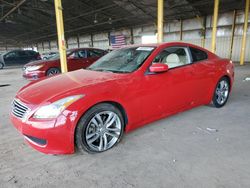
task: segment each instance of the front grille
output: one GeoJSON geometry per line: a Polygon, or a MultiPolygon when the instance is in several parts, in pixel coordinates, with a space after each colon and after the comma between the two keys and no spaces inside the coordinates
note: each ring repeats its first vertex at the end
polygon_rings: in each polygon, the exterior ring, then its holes
{"type": "Polygon", "coordinates": [[[18,99],[14,99],[12,105],[12,111],[13,115],[14,115],[19,118],[23,118],[28,110],[29,110],[29,108],[19,100],[18,99]]]}

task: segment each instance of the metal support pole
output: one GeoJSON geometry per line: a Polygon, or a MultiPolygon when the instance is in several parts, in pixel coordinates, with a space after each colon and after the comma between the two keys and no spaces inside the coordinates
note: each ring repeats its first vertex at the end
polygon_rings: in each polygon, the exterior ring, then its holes
{"type": "Polygon", "coordinates": [[[229,59],[233,58],[232,57],[233,45],[234,41],[235,27],[236,22],[237,10],[234,10],[233,15],[233,19],[232,28],[231,37],[230,44],[229,59]]]}
{"type": "Polygon", "coordinates": [[[133,28],[130,28],[131,42],[131,44],[134,44],[134,37],[133,28]]]}
{"type": "Polygon", "coordinates": [[[163,41],[163,19],[164,15],[163,13],[164,9],[163,11],[164,7],[164,0],[158,0],[158,14],[157,19],[158,17],[157,26],[158,28],[157,29],[158,33],[157,38],[158,43],[164,42],[163,41]]]}
{"type": "Polygon", "coordinates": [[[249,0],[246,0],[245,11],[244,25],[243,34],[242,44],[241,51],[240,61],[240,65],[244,65],[245,57],[245,52],[246,42],[246,38],[248,26],[248,22],[249,6],[249,0]]]}
{"type": "Polygon", "coordinates": [[[184,20],[180,19],[180,41],[182,41],[183,37],[183,21],[184,20]]]}
{"type": "Polygon", "coordinates": [[[111,38],[111,34],[112,33],[108,32],[108,38],[109,46],[111,46],[111,41],[110,36],[111,38]]]}
{"type": "Polygon", "coordinates": [[[94,47],[93,34],[91,32],[91,47],[94,47]]]}
{"type": "Polygon", "coordinates": [[[44,52],[44,43],[42,41],[42,48],[44,52]]]}
{"type": "Polygon", "coordinates": [[[77,38],[77,45],[79,49],[80,47],[80,40],[79,39],[80,37],[78,33],[77,38]]]}
{"type": "Polygon", "coordinates": [[[48,42],[49,46],[49,50],[51,50],[51,41],[49,40],[48,42]]]}
{"type": "Polygon", "coordinates": [[[217,26],[218,14],[219,4],[219,0],[214,0],[214,9],[213,22],[212,35],[212,39],[211,50],[214,54],[216,50],[216,42],[217,26]]]}
{"type": "Polygon", "coordinates": [[[69,48],[68,43],[68,38],[65,39],[66,45],[66,49],[68,49],[69,48]]]}
{"type": "Polygon", "coordinates": [[[201,17],[198,15],[196,15],[197,18],[200,23],[202,28],[201,33],[201,45],[204,49],[205,45],[206,33],[206,21],[207,17],[205,15],[202,21],[201,17]]]}
{"type": "Polygon", "coordinates": [[[58,43],[60,56],[61,70],[62,73],[67,72],[67,67],[66,50],[65,44],[64,29],[63,18],[62,9],[63,11],[61,0],[54,0],[55,9],[56,15],[57,31],[58,39],[58,43]]]}
{"type": "Polygon", "coordinates": [[[203,34],[202,39],[202,47],[204,48],[205,47],[206,35],[206,26],[207,16],[204,16],[203,25],[203,31],[202,29],[203,33],[201,34],[203,34]]]}

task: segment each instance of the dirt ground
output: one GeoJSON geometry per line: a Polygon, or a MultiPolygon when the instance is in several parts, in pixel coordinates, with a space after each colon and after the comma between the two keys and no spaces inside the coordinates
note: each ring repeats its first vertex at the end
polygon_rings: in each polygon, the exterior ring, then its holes
{"type": "Polygon", "coordinates": [[[28,82],[22,78],[20,68],[0,70],[0,85],[11,84],[0,88],[0,188],[17,187],[86,187],[121,188],[125,187],[158,188],[191,187],[224,188],[250,187],[250,88],[250,81],[243,81],[246,77],[250,77],[250,65],[236,68],[236,78],[234,88],[227,105],[221,109],[217,109],[210,106],[202,106],[153,123],[125,135],[121,143],[110,151],[99,154],[79,154],[54,156],[50,155],[45,155],[36,151],[24,143],[23,138],[15,129],[10,122],[9,118],[10,104],[17,90],[28,82]]]}

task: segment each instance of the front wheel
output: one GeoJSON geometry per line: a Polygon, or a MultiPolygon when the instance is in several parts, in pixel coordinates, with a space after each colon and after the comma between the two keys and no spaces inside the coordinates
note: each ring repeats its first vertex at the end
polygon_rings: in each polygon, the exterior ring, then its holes
{"type": "Polygon", "coordinates": [[[51,68],[47,71],[46,75],[48,76],[52,76],[60,73],[60,70],[57,68],[51,68]]]}
{"type": "Polygon", "coordinates": [[[98,153],[103,152],[110,149],[118,143],[122,137],[124,132],[124,120],[121,113],[119,109],[112,105],[108,103],[103,103],[97,105],[93,107],[88,111],[86,113],[80,120],[77,126],[75,135],[75,139],[76,145],[79,151],[82,152],[86,151],[92,153],[98,153]]]}
{"type": "Polygon", "coordinates": [[[216,86],[216,88],[214,92],[213,101],[214,106],[217,108],[223,107],[226,103],[228,99],[230,90],[230,84],[228,79],[224,77],[220,79],[216,86]]]}

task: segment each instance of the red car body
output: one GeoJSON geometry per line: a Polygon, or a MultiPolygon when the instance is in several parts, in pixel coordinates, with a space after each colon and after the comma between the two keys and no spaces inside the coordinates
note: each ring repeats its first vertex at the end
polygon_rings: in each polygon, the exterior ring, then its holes
{"type": "MultiPolygon", "coordinates": [[[[81,48],[77,49],[67,50],[67,61],[68,71],[72,71],[88,67],[98,59],[105,54],[105,51],[100,49],[90,48],[81,48]],[[80,52],[85,52],[85,56],[79,57],[78,53],[80,52]],[[93,53],[96,52],[98,53],[93,53]]],[[[34,61],[27,64],[23,67],[23,76],[24,78],[32,80],[48,76],[48,71],[53,68],[56,68],[60,73],[60,63],[59,54],[55,55],[51,59],[45,60],[34,61]],[[36,70],[30,70],[28,69],[36,66],[40,67],[36,70]]]]}
{"type": "Polygon", "coordinates": [[[11,112],[11,121],[24,137],[29,144],[40,152],[54,154],[74,153],[74,135],[76,126],[79,120],[86,111],[96,104],[104,102],[109,102],[117,105],[121,109],[126,120],[126,124],[125,131],[128,132],[141,126],[154,121],[185,110],[201,105],[208,104],[211,102],[216,85],[221,78],[226,76],[230,81],[231,90],[234,78],[234,67],[231,61],[223,59],[204,49],[190,44],[182,43],[177,43],[168,43],[148,45],[155,48],[154,50],[139,69],[131,73],[126,73],[122,74],[106,72],[100,72],[88,70],[80,70],[59,75],[39,81],[32,82],[23,88],[17,93],[16,98],[21,104],[23,103],[30,109],[28,115],[23,120],[17,117],[11,112]],[[207,59],[199,62],[171,69],[164,73],[156,74],[147,74],[149,67],[154,59],[163,49],[172,46],[182,46],[191,47],[202,50],[207,53],[207,59]],[[34,119],[33,115],[40,106],[54,102],[66,96],[84,94],[85,97],[72,104],[55,119],[41,120],[34,119]],[[43,145],[39,144],[41,140],[45,142],[43,145]]]}

